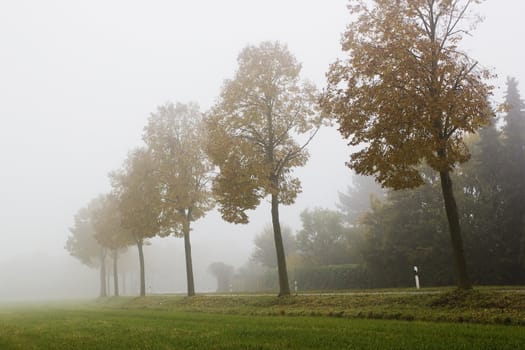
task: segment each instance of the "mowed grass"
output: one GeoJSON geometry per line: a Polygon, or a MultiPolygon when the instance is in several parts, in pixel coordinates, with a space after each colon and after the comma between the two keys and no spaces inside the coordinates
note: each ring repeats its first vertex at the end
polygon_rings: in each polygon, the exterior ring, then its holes
{"type": "Polygon", "coordinates": [[[395,290],[316,295],[312,294],[278,298],[274,295],[203,295],[190,298],[172,295],[161,295],[142,297],[103,298],[96,301],[95,306],[106,308],[133,309],[147,309],[220,314],[260,316],[308,316],[371,319],[383,319],[413,321],[446,322],[516,325],[525,326],[525,289],[490,289],[484,288],[468,292],[461,292],[446,289],[426,290],[421,293],[413,293],[395,290]]]}
{"type": "Polygon", "coordinates": [[[262,316],[192,313],[173,310],[135,309],[97,307],[82,305],[3,308],[0,312],[0,349],[209,349],[431,349],[525,349],[525,328],[517,326],[440,323],[412,321],[354,319],[329,317],[283,316],[262,316]]]}

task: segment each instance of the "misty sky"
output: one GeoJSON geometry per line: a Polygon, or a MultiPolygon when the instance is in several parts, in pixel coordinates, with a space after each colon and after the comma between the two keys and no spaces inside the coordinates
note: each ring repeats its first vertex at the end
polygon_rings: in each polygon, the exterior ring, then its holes
{"type": "MultiPolygon", "coordinates": [[[[244,46],[266,40],[277,40],[288,44],[290,50],[303,65],[302,76],[323,87],[326,68],[340,54],[339,37],[350,19],[345,0],[252,0],[144,1],[2,0],[0,4],[0,192],[0,263],[21,256],[43,255],[50,256],[67,255],[63,248],[76,211],[94,197],[110,190],[107,173],[119,167],[130,149],[140,145],[142,130],[150,113],[166,101],[197,102],[205,112],[218,96],[223,81],[234,74],[237,55],[244,46]]],[[[486,19],[465,43],[464,48],[484,66],[492,68],[497,73],[495,102],[500,102],[506,76],[515,76],[522,84],[522,93],[525,97],[525,49],[521,46],[525,37],[522,17],[525,12],[525,0],[490,0],[476,9],[486,19]]],[[[303,183],[303,192],[294,206],[282,209],[282,223],[300,229],[299,212],[313,206],[334,207],[338,191],[344,191],[351,182],[351,172],[343,165],[350,151],[335,130],[324,129],[312,144],[310,161],[306,167],[297,171],[303,183]]],[[[195,225],[192,238],[194,254],[207,257],[210,261],[194,263],[202,267],[215,260],[240,265],[251,253],[253,236],[270,220],[269,206],[265,204],[255,212],[249,225],[237,226],[223,223],[215,212],[195,225]]],[[[182,247],[182,239],[175,243],[182,247]]]]}

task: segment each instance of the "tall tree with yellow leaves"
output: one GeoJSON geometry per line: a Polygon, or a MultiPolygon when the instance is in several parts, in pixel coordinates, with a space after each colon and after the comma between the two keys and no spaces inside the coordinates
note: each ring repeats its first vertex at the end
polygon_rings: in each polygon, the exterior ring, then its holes
{"type": "Polygon", "coordinates": [[[145,279],[145,271],[143,247],[147,239],[155,236],[161,232],[161,207],[159,186],[156,180],[157,169],[150,152],[144,148],[139,148],[130,152],[121,169],[110,174],[113,190],[113,194],[117,200],[121,221],[122,229],[130,235],[130,239],[137,247],[139,259],[140,273],[140,295],[144,297],[146,292],[145,279]]]}
{"type": "Polygon", "coordinates": [[[478,0],[374,0],[370,6],[368,1],[350,0],[349,10],[358,17],[356,21],[350,24],[342,39],[343,50],[349,54],[348,58],[334,63],[327,72],[328,84],[321,100],[322,107],[338,121],[341,134],[348,139],[350,145],[361,145],[360,150],[353,154],[347,164],[359,174],[372,175],[384,186],[395,189],[410,188],[420,185],[425,181],[420,172],[420,165],[425,162],[440,175],[442,191],[450,232],[459,288],[464,289],[471,288],[465,260],[457,205],[453,194],[450,174],[458,163],[466,162],[470,156],[463,139],[465,133],[473,133],[480,127],[488,124],[491,115],[488,100],[492,87],[483,82],[492,75],[457,47],[461,39],[478,21],[471,21],[471,5],[482,2],[478,0]]]}
{"type": "Polygon", "coordinates": [[[188,296],[193,296],[195,292],[190,239],[191,222],[203,217],[213,206],[211,191],[211,180],[213,167],[205,152],[205,134],[202,119],[202,114],[196,104],[168,103],[159,107],[156,113],[152,114],[144,131],[143,139],[147,145],[157,168],[156,178],[159,187],[161,203],[161,226],[164,234],[173,234],[184,239],[188,296]]]}
{"type": "Polygon", "coordinates": [[[279,275],[280,295],[290,295],[283,243],[279,218],[279,204],[291,205],[301,189],[299,180],[291,175],[292,169],[304,165],[308,158],[306,147],[318,129],[320,119],[316,109],[318,96],[315,88],[312,84],[300,81],[299,77],[301,66],[285,45],[275,42],[264,42],[257,46],[249,46],[242,50],[238,58],[238,68],[233,79],[225,82],[218,101],[208,116],[209,145],[208,152],[211,159],[220,171],[214,182],[214,189],[222,216],[227,221],[237,223],[248,223],[246,211],[257,207],[263,198],[271,196],[271,212],[279,275]]]}

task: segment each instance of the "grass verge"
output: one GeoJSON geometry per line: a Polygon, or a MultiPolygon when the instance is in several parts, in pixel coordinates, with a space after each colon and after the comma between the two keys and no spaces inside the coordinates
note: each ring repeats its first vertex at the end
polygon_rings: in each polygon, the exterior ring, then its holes
{"type": "Polygon", "coordinates": [[[441,293],[423,293],[409,294],[402,292],[359,293],[320,295],[301,295],[282,298],[268,295],[197,296],[191,298],[180,296],[150,296],[141,298],[127,297],[98,299],[96,305],[100,307],[126,309],[147,309],[239,315],[273,316],[278,315],[301,316],[325,316],[366,319],[387,319],[417,321],[518,325],[525,326],[525,292],[521,290],[496,290],[490,288],[466,292],[448,291],[441,293]]]}
{"type": "Polygon", "coordinates": [[[445,349],[449,350],[462,349],[518,349],[525,344],[525,334],[522,327],[509,327],[498,325],[484,325],[372,320],[365,320],[319,317],[280,317],[213,314],[144,309],[100,308],[78,308],[70,305],[66,308],[47,307],[34,309],[12,309],[0,313],[0,349],[10,350],[63,349],[194,349],[302,349],[445,349]]]}

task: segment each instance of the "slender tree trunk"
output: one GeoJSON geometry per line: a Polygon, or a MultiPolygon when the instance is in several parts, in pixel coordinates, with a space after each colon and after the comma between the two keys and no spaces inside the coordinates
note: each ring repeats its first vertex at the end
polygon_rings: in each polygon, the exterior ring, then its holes
{"type": "Polygon", "coordinates": [[[190,227],[191,211],[189,211],[183,224],[183,229],[185,252],[186,267],[187,283],[187,296],[194,296],[195,294],[194,280],[193,273],[191,252],[190,235],[190,227]]]}
{"type": "Polygon", "coordinates": [[[274,233],[274,240],[276,249],[277,261],[279,280],[279,285],[280,289],[279,296],[286,296],[290,295],[288,276],[286,262],[284,247],[281,230],[279,218],[279,211],[278,207],[279,205],[278,198],[277,194],[271,194],[271,207],[272,221],[274,233]]]}
{"type": "Polygon", "coordinates": [[[106,289],[107,291],[106,282],[106,271],[105,260],[106,252],[104,248],[101,248],[100,259],[100,297],[105,297],[107,296],[106,289]]]}
{"type": "Polygon", "coordinates": [[[114,296],[119,296],[118,274],[118,249],[116,249],[114,250],[113,259],[113,267],[114,285],[114,296]]]}
{"type": "Polygon", "coordinates": [[[446,213],[449,225],[450,234],[458,281],[458,288],[464,290],[471,289],[472,285],[467,272],[466,262],[461,234],[461,230],[457,205],[453,192],[453,188],[449,171],[441,171],[440,175],[442,191],[444,200],[446,213]]]}
{"type": "Polygon", "coordinates": [[[145,282],[145,276],[144,261],[143,246],[143,242],[138,240],[137,245],[139,257],[140,273],[140,296],[145,296],[146,294],[145,289],[146,291],[145,282]]]}
{"type": "Polygon", "coordinates": [[[126,273],[124,270],[122,273],[122,277],[121,281],[122,285],[122,295],[126,295],[127,291],[126,293],[126,273]]]}
{"type": "MultiPolygon", "coordinates": [[[[289,283],[288,278],[285,255],[280,223],[279,218],[279,207],[278,192],[279,188],[278,173],[274,173],[270,176],[273,186],[273,190],[271,196],[271,212],[274,235],[274,241],[276,249],[278,272],[280,293],[279,291],[279,296],[286,296],[290,295],[289,283]]],[[[276,171],[275,164],[274,165],[275,158],[274,154],[275,150],[274,145],[275,136],[273,126],[273,119],[272,106],[270,103],[267,116],[268,138],[266,153],[267,163],[271,166],[272,171],[276,171]]]]}
{"type": "Polygon", "coordinates": [[[110,296],[111,294],[111,289],[110,278],[111,274],[110,273],[109,267],[108,265],[108,270],[106,274],[106,278],[107,296],[110,296]]]}

